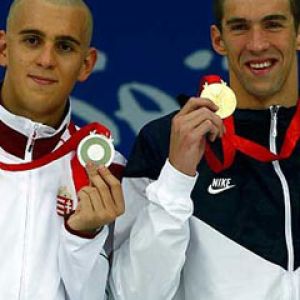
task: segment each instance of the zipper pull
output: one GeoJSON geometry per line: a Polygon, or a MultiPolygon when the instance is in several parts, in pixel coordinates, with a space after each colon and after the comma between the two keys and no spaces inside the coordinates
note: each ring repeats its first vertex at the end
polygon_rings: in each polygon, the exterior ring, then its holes
{"type": "Polygon", "coordinates": [[[272,128],[272,135],[273,137],[277,137],[277,118],[279,109],[279,105],[275,105],[270,108],[271,112],[272,128]]]}
{"type": "Polygon", "coordinates": [[[33,135],[31,137],[31,142],[28,148],[28,152],[31,152],[33,149],[33,147],[35,143],[36,133],[36,129],[34,129],[33,135]]]}

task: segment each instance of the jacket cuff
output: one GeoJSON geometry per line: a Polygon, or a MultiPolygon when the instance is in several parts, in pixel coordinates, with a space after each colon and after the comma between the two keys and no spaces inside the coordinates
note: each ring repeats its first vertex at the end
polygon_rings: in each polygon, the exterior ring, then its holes
{"type": "Polygon", "coordinates": [[[75,235],[82,238],[88,239],[92,239],[96,237],[101,231],[103,227],[98,228],[98,229],[93,232],[88,232],[75,230],[70,227],[67,222],[69,218],[66,218],[64,224],[65,228],[70,234],[75,235]]]}
{"type": "Polygon", "coordinates": [[[198,173],[194,176],[189,176],[180,172],[171,165],[168,160],[167,160],[157,180],[148,185],[146,189],[146,193],[150,201],[164,208],[170,214],[177,218],[181,219],[183,221],[192,215],[194,207],[191,198],[191,193],[198,177],[198,173]]]}

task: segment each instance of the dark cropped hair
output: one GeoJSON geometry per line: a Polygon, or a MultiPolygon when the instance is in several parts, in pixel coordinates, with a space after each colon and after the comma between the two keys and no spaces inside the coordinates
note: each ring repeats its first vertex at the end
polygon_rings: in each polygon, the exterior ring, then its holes
{"type": "MultiPolygon", "coordinates": [[[[224,8],[223,10],[224,2],[226,0],[213,0],[213,11],[216,22],[216,24],[220,30],[221,32],[222,28],[222,21],[224,14],[224,8]]],[[[298,0],[289,0],[290,4],[291,11],[294,18],[294,22],[296,31],[298,31],[298,28],[300,20],[300,1],[298,0]]],[[[246,1],[248,0],[244,0],[246,1]]]]}

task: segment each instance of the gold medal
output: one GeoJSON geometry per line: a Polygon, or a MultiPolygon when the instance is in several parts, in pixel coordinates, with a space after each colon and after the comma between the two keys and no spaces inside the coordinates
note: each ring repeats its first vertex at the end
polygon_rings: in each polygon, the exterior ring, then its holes
{"type": "Polygon", "coordinates": [[[226,83],[222,81],[222,83],[213,83],[211,84],[205,83],[202,91],[200,97],[209,99],[215,103],[219,108],[216,112],[216,114],[221,117],[220,118],[224,119],[231,115],[234,111],[236,107],[237,104],[236,97],[232,89],[226,85],[226,83]]]}

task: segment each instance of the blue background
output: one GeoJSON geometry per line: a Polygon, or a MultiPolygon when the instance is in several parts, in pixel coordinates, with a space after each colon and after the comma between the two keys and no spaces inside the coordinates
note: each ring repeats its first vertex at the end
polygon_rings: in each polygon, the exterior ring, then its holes
{"type": "MultiPolygon", "coordinates": [[[[226,79],[226,63],[224,59],[213,52],[210,45],[209,32],[209,26],[212,22],[211,7],[211,1],[160,1],[156,0],[148,1],[91,1],[86,1],[95,16],[95,26],[93,44],[100,52],[100,59],[94,72],[87,82],[78,84],[72,94],[72,102],[74,118],[78,125],[83,125],[92,121],[97,121],[106,125],[112,130],[116,148],[127,156],[132,146],[135,137],[142,125],[152,119],[168,113],[178,107],[175,99],[178,94],[183,93],[193,95],[197,93],[199,79],[203,74],[218,73],[226,79]]],[[[6,0],[1,0],[0,19],[0,28],[5,28],[5,20],[10,2],[6,0]]]]}

